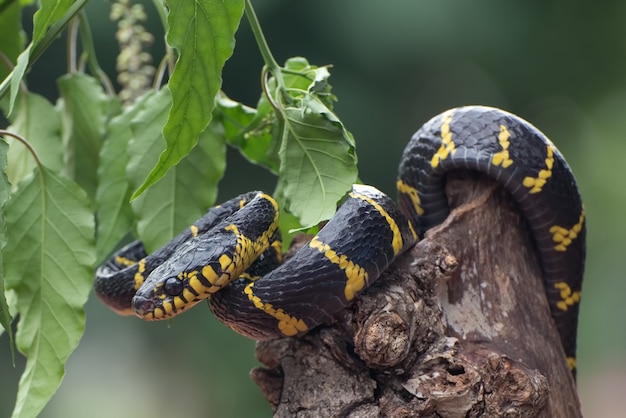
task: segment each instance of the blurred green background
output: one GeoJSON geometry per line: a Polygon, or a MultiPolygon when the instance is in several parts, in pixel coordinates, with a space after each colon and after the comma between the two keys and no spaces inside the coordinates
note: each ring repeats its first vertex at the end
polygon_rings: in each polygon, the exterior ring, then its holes
{"type": "MultiPolygon", "coordinates": [[[[626,330],[623,301],[626,290],[624,274],[626,223],[626,135],[626,3],[618,0],[601,2],[541,0],[512,1],[462,0],[338,0],[299,1],[259,0],[254,3],[271,48],[279,62],[300,54],[316,65],[333,64],[331,83],[339,100],[335,110],[357,140],[361,180],[393,194],[398,160],[409,137],[425,120],[447,108],[467,104],[485,104],[505,108],[531,121],[547,134],[567,158],[578,179],[588,215],[588,257],[579,332],[578,380],[585,416],[619,417],[626,390],[626,330]]],[[[203,305],[169,323],[147,323],[113,314],[93,296],[87,306],[87,330],[76,352],[70,358],[62,385],[41,416],[49,418],[98,417],[269,417],[271,412],[247,372],[258,364],[254,358],[254,344],[221,326],[203,305]]],[[[237,47],[224,73],[224,89],[230,97],[254,106],[260,93],[259,76],[262,62],[245,18],[237,35],[237,47]]],[[[274,190],[274,178],[230,151],[226,176],[221,184],[219,201],[252,189],[274,190]]],[[[114,25],[107,19],[110,3],[96,0],[87,7],[102,67],[113,75],[117,45],[114,40],[114,25]]],[[[48,51],[29,76],[30,89],[57,100],[55,79],[66,71],[64,39],[48,51]]],[[[6,336],[0,338],[0,417],[10,416],[23,360],[12,368],[6,336]]],[[[153,51],[159,60],[164,46],[150,1],[145,3],[156,38],[153,51]]]]}

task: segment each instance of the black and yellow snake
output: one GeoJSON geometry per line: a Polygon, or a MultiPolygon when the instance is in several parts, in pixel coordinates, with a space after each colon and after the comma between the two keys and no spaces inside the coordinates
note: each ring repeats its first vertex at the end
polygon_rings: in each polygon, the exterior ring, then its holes
{"type": "Polygon", "coordinates": [[[278,228],[278,207],[273,198],[261,192],[249,192],[210,210],[207,214],[155,253],[147,255],[141,242],[135,241],[117,252],[96,271],[95,292],[108,306],[122,314],[134,314],[148,321],[173,317],[206,298],[217,317],[237,332],[258,340],[301,335],[321,324],[331,322],[336,313],[347,306],[391,264],[397,256],[411,247],[426,230],[442,222],[449,212],[445,189],[445,174],[451,170],[468,169],[484,173],[502,184],[514,198],[528,222],[541,263],[549,305],[571,368],[575,370],[576,332],[585,254],[585,217],[582,203],[572,171],[554,145],[535,127],[516,116],[494,108],[472,106],[449,110],[431,119],[410,140],[401,159],[397,184],[399,204],[371,186],[355,185],[335,215],[312,240],[282,265],[278,228]]]}

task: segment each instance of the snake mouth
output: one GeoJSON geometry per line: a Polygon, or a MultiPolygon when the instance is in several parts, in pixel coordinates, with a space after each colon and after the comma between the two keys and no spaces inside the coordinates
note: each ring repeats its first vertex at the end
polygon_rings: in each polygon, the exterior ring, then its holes
{"type": "Polygon", "coordinates": [[[149,299],[139,295],[135,295],[132,300],[132,307],[135,315],[141,318],[146,319],[147,316],[152,315],[153,319],[155,317],[155,313],[156,305],[153,301],[149,299]]]}
{"type": "Polygon", "coordinates": [[[147,297],[140,295],[135,295],[132,300],[132,310],[138,318],[148,321],[155,321],[167,319],[178,314],[187,308],[193,306],[201,300],[201,299],[194,300],[190,302],[185,302],[185,304],[181,304],[172,299],[156,297],[155,298],[147,297]]]}

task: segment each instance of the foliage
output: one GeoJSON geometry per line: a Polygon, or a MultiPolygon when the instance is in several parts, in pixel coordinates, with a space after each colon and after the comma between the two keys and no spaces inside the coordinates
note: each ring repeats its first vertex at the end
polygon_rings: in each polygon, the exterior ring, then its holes
{"type": "MultiPolygon", "coordinates": [[[[175,0],[154,3],[163,19],[168,46],[158,71],[145,68],[149,60],[140,59],[140,68],[131,68],[131,57],[118,57],[118,71],[126,77],[119,84],[131,84],[133,71],[140,76],[156,73],[155,85],[130,100],[117,94],[99,66],[90,37],[89,23],[81,11],[87,0],[42,0],[33,20],[33,30],[27,45],[21,27],[15,24],[26,2],[0,0],[0,24],[0,39],[0,53],[9,67],[0,73],[0,106],[10,125],[0,132],[0,225],[0,287],[0,324],[13,344],[12,317],[19,317],[14,345],[28,359],[19,386],[13,417],[36,417],[61,383],[65,361],[78,344],[85,326],[84,306],[90,291],[94,267],[124,241],[131,230],[150,249],[157,248],[198,217],[215,201],[218,184],[224,172],[226,145],[235,147],[250,161],[277,175],[276,195],[283,208],[292,214],[298,226],[311,227],[330,217],[357,176],[355,146],[351,135],[334,113],[328,67],[316,67],[303,58],[293,58],[280,67],[270,53],[249,1],[175,0]],[[234,50],[235,34],[245,9],[266,64],[262,72],[262,91],[257,108],[250,108],[220,93],[222,67],[234,50]],[[54,39],[67,30],[69,71],[57,80],[60,96],[55,104],[27,89],[24,76],[54,39]],[[77,32],[83,48],[78,58],[77,32]]],[[[116,18],[141,22],[141,9],[121,0],[114,4],[116,18]]],[[[124,43],[124,32],[117,32],[120,45],[124,43]]]]}

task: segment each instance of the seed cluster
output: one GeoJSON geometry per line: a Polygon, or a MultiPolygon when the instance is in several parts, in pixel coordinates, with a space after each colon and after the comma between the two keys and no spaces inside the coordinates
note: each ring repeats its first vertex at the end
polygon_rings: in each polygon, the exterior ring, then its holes
{"type": "Polygon", "coordinates": [[[115,35],[120,47],[120,52],[117,57],[116,66],[118,73],[117,79],[121,86],[119,96],[124,105],[128,105],[150,88],[155,71],[152,65],[152,56],[145,50],[153,44],[154,37],[141,25],[148,19],[142,4],[132,4],[132,0],[117,0],[112,3],[110,17],[113,21],[117,21],[118,28],[115,35]]]}

